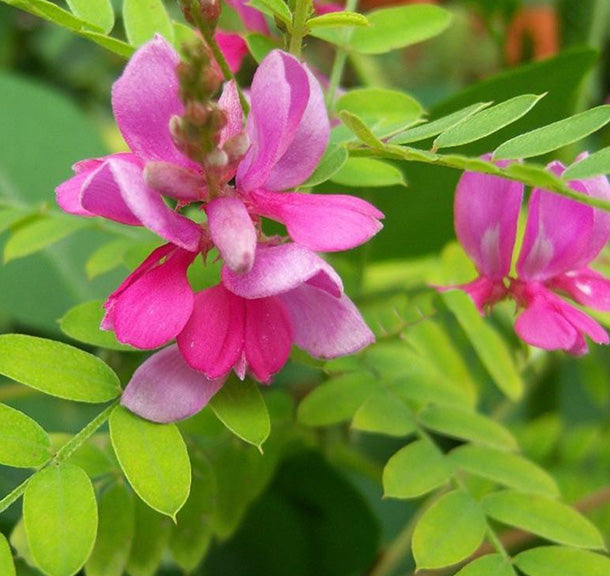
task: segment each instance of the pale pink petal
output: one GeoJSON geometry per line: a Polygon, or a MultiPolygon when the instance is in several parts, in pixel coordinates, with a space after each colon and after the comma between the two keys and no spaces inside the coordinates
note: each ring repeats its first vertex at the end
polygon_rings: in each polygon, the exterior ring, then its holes
{"type": "Polygon", "coordinates": [[[269,35],[269,29],[262,13],[255,9],[247,5],[247,0],[226,0],[227,4],[236,11],[246,28],[250,31],[259,32],[265,35],[269,35]]]}
{"type": "Polygon", "coordinates": [[[596,310],[610,311],[610,280],[598,272],[588,268],[566,273],[553,278],[546,283],[549,287],[563,292],[567,294],[574,300],[579,303],[596,310]]]}
{"type": "Polygon", "coordinates": [[[205,375],[190,368],[178,350],[177,346],[173,345],[154,354],[138,367],[124,391],[120,403],[134,413],[150,421],[161,423],[173,422],[187,418],[199,412],[225,383],[223,378],[210,380],[205,375]]]}
{"type": "Polygon", "coordinates": [[[194,297],[187,278],[187,270],[196,254],[167,245],[154,251],[142,264],[109,298],[105,304],[106,314],[102,324],[103,329],[113,329],[119,341],[138,348],[147,349],[158,347],[175,338],[187,322],[192,312],[194,297]]]}
{"type": "Polygon", "coordinates": [[[285,305],[291,319],[294,333],[294,343],[315,357],[327,359],[354,353],[374,342],[375,338],[352,301],[345,295],[337,298],[324,291],[309,285],[305,284],[279,296],[285,305]]]}
{"type": "Polygon", "coordinates": [[[196,202],[206,199],[207,192],[203,175],[190,169],[171,163],[160,161],[152,161],[145,164],[143,175],[145,181],[148,186],[162,195],[167,196],[185,202],[196,202]]]}
{"type": "Polygon", "coordinates": [[[178,345],[183,356],[191,367],[204,373],[210,378],[218,378],[227,375],[239,359],[244,348],[245,314],[245,301],[227,290],[221,284],[196,294],[193,312],[187,324],[177,338],[178,345]]]}
{"type": "Polygon", "coordinates": [[[284,365],[289,357],[293,338],[291,322],[282,302],[277,298],[264,298],[246,301],[245,350],[245,356],[250,370],[257,380],[266,383],[270,381],[272,375],[278,372],[284,365]]]}
{"type": "MultiPolygon", "coordinates": [[[[528,207],[528,215],[523,243],[517,264],[517,271],[520,277],[529,281],[543,281],[587,264],[595,254],[591,255],[591,243],[594,233],[594,209],[570,199],[539,189],[533,189],[528,207]]],[[[576,181],[574,185],[584,192],[584,188],[576,181]]]]}
{"type": "Polygon", "coordinates": [[[205,206],[211,238],[225,263],[230,269],[239,274],[243,274],[251,270],[254,260],[257,239],[256,230],[247,209],[240,199],[233,197],[223,197],[212,200],[205,206]]]}
{"type": "Polygon", "coordinates": [[[385,216],[371,204],[357,197],[341,195],[282,193],[257,190],[249,196],[257,213],[264,216],[283,223],[292,239],[296,242],[316,251],[329,252],[351,249],[369,240],[383,227],[379,220],[385,216]]]}
{"type": "Polygon", "coordinates": [[[277,161],[263,185],[270,190],[284,190],[295,187],[305,182],[315,169],[323,155],[328,143],[330,131],[330,125],[325,102],[324,94],[318,81],[307,66],[303,65],[309,82],[309,97],[305,111],[289,146],[283,154],[277,161]]]}
{"type": "Polygon", "coordinates": [[[143,225],[163,238],[187,250],[198,251],[200,242],[201,232],[199,227],[196,223],[172,210],[166,205],[160,194],[147,186],[140,167],[130,162],[120,159],[110,159],[95,172],[96,176],[86,183],[82,193],[82,206],[91,212],[120,222],[143,225]]]}
{"type": "Polygon", "coordinates": [[[93,217],[95,215],[84,209],[80,198],[83,185],[89,176],[89,172],[81,172],[56,187],[56,201],[59,207],[66,212],[72,214],[85,217],[93,217]]]}
{"type": "Polygon", "coordinates": [[[470,282],[465,284],[450,286],[434,286],[440,292],[444,292],[456,289],[460,289],[466,292],[471,298],[477,307],[481,315],[484,315],[487,309],[503,299],[507,294],[507,288],[501,280],[492,280],[485,276],[481,276],[470,282]]]}
{"type": "Polygon", "coordinates": [[[222,131],[219,146],[222,146],[227,140],[243,131],[243,113],[240,102],[238,90],[234,81],[231,81],[224,84],[222,93],[218,101],[218,106],[227,114],[227,124],[222,131]]]}
{"type": "Polygon", "coordinates": [[[239,71],[244,57],[248,54],[248,48],[246,43],[239,34],[217,30],[214,36],[216,41],[230,68],[231,72],[235,73],[239,71]]]}
{"type": "Polygon", "coordinates": [[[334,297],[339,297],[343,290],[341,279],[331,266],[309,249],[297,244],[286,244],[272,247],[262,245],[258,246],[254,264],[250,272],[246,274],[237,274],[226,267],[222,270],[222,281],[226,288],[235,294],[248,299],[254,299],[272,296],[287,292],[306,282],[316,286],[334,297]]]}
{"type": "Polygon", "coordinates": [[[495,280],[499,280],[509,273],[516,234],[518,216],[523,194],[523,184],[492,175],[469,172],[464,172],[458,184],[455,197],[455,229],[458,240],[473,261],[481,274],[495,280]]]}
{"type": "Polygon", "coordinates": [[[292,143],[297,132],[310,98],[310,81],[304,66],[294,57],[279,50],[274,50],[267,55],[256,71],[251,86],[251,108],[247,123],[247,131],[251,145],[249,150],[239,166],[237,173],[237,184],[239,189],[249,192],[265,184],[273,169],[292,143]],[[273,98],[268,97],[273,93],[273,98]]]}
{"type": "Polygon", "coordinates": [[[172,115],[182,115],[184,110],[179,94],[179,85],[176,73],[176,68],[180,61],[178,54],[162,36],[156,35],[153,39],[138,49],[129,61],[123,73],[112,88],[112,105],[117,123],[125,140],[132,151],[145,160],[161,160],[192,167],[194,164],[175,147],[169,131],[169,123],[172,115]]]}

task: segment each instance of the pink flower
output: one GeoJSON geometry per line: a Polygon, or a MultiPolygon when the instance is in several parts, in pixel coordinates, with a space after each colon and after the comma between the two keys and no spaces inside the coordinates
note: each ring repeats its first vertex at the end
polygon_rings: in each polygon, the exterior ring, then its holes
{"type": "Polygon", "coordinates": [[[328,264],[309,249],[295,243],[277,246],[259,246],[255,263],[248,273],[238,274],[225,266],[222,271],[222,283],[192,296],[185,293],[186,271],[178,249],[167,246],[161,248],[133,274],[135,280],[126,282],[109,300],[107,320],[116,326],[118,306],[132,307],[123,321],[123,337],[148,335],[157,346],[160,340],[168,341],[176,337],[178,346],[165,349],[153,355],[137,370],[124,393],[122,403],[134,412],[150,420],[166,422],[187,417],[199,411],[222,385],[232,369],[243,379],[247,370],[259,381],[266,383],[286,364],[293,344],[320,358],[331,358],[356,352],[374,341],[374,337],[354,305],[344,293],[340,278],[328,264]],[[151,289],[153,283],[160,281],[162,266],[166,267],[161,289],[157,292],[151,289]],[[159,256],[171,254],[162,265],[155,265],[159,256]],[[144,316],[145,310],[153,310],[154,319],[144,316]],[[168,318],[162,318],[158,311],[168,311],[168,318]],[[173,394],[179,394],[179,402],[172,401],[173,394]],[[151,320],[158,321],[153,330],[151,320]]]}
{"type": "MultiPolygon", "coordinates": [[[[534,189],[529,200],[527,222],[522,246],[516,264],[517,278],[510,277],[510,272],[519,211],[523,195],[523,185],[496,176],[466,172],[458,184],[455,201],[455,227],[458,240],[476,265],[479,275],[474,281],[459,287],[468,293],[482,313],[503,298],[512,297],[523,310],[515,322],[516,333],[529,344],[548,350],[561,349],[575,355],[587,353],[585,334],[597,343],[609,343],[608,335],[597,322],[558,296],[557,292],[594,309],[610,310],[610,281],[589,267],[610,237],[610,214],[541,189],[534,189]]],[[[610,199],[610,185],[605,176],[568,182],[572,189],[588,196],[610,199]]],[[[561,163],[553,162],[547,168],[559,176],[565,169],[561,163]]]]}
{"type": "MultiPolygon", "coordinates": [[[[322,90],[310,71],[294,57],[277,50],[267,55],[254,76],[251,89],[251,109],[246,128],[250,146],[240,162],[227,165],[221,191],[212,198],[207,189],[203,169],[187,157],[174,145],[169,128],[170,118],[184,114],[175,70],[180,58],[162,37],[158,36],[138,50],[113,88],[113,107],[117,123],[132,152],[81,162],[75,165],[75,176],[57,188],[57,202],[65,211],[82,216],[100,216],[126,224],[145,226],[166,240],[188,251],[196,252],[213,242],[229,267],[244,273],[253,265],[261,215],[283,223],[294,241],[318,251],[335,251],[349,249],[368,240],[381,229],[382,212],[361,199],[345,195],[313,195],[286,191],[301,185],[315,169],[328,143],[329,125],[322,90]],[[183,205],[202,201],[208,218],[207,226],[200,226],[166,205],[162,196],[172,197],[183,205]],[[229,184],[235,176],[235,185],[229,184]]],[[[242,114],[235,85],[228,83],[218,103],[227,114],[228,122],[221,135],[221,146],[242,131],[242,114]]]]}

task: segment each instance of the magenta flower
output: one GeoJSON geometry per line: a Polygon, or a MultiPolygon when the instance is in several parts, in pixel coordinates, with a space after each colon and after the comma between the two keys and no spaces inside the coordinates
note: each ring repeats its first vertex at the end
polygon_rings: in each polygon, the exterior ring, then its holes
{"type": "MultiPolygon", "coordinates": [[[[458,184],[455,200],[455,229],[459,241],[478,269],[479,275],[474,281],[457,287],[467,292],[482,313],[497,302],[511,296],[522,310],[515,323],[515,330],[522,339],[532,345],[548,350],[561,349],[575,355],[586,354],[587,348],[584,336],[589,336],[594,342],[608,344],[608,334],[595,320],[561,298],[557,293],[568,296],[577,302],[599,310],[610,310],[610,281],[589,267],[610,237],[610,215],[599,210],[541,189],[534,189],[529,200],[528,215],[523,243],[516,264],[517,277],[510,277],[511,264],[523,191],[521,184],[495,176],[466,172],[458,184]]],[[[588,196],[610,199],[610,185],[604,176],[590,179],[569,182],[570,188],[588,196]]],[[[564,172],[564,165],[554,161],[547,168],[558,176],[564,172]]]]}
{"type": "Polygon", "coordinates": [[[167,422],[187,417],[199,411],[222,385],[232,369],[243,379],[247,370],[259,381],[267,383],[286,363],[293,344],[320,358],[331,358],[356,352],[374,341],[374,337],[354,305],[344,293],[340,278],[326,262],[308,249],[295,243],[276,246],[259,246],[255,263],[248,273],[238,274],[225,266],[222,271],[222,283],[192,296],[186,278],[187,252],[168,246],[161,247],[133,275],[136,280],[126,282],[110,297],[105,322],[112,323],[118,335],[134,340],[143,336],[148,344],[163,343],[176,337],[178,344],[154,354],[137,370],[124,393],[122,403],[134,412],[150,420],[167,422]],[[179,401],[173,401],[174,394],[180,394],[179,401]],[[160,257],[168,258],[161,264],[157,264],[160,257]],[[162,283],[157,290],[153,289],[156,282],[162,283]],[[186,312],[189,318],[183,323],[186,312]]]}

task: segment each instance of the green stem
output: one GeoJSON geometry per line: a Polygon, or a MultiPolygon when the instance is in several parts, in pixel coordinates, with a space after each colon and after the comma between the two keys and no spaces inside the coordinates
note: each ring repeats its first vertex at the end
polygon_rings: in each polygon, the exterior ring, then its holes
{"type": "MultiPolygon", "coordinates": [[[[121,399],[117,399],[104,410],[68,442],[57,451],[55,455],[48,459],[41,467],[41,469],[45,468],[51,465],[57,465],[69,459],[74,453],[79,448],[106,422],[115,407],[121,399]]],[[[23,495],[29,482],[33,476],[30,476],[0,501],[0,514],[4,511],[23,495]]]]}
{"type": "MultiPolygon", "coordinates": [[[[337,50],[334,61],[329,80],[329,85],[326,98],[327,108],[329,111],[333,111],[336,92],[340,84],[344,70],[348,54],[346,49],[344,46],[340,46],[337,50]]],[[[345,11],[355,11],[359,0],[347,0],[345,7],[345,11]]],[[[344,32],[344,42],[347,43],[351,34],[351,29],[344,32]]]]}
{"type": "Polygon", "coordinates": [[[289,44],[289,52],[299,59],[301,56],[302,42],[307,33],[307,28],[306,23],[311,11],[312,0],[296,0],[295,10],[293,14],[293,21],[289,44]]]}

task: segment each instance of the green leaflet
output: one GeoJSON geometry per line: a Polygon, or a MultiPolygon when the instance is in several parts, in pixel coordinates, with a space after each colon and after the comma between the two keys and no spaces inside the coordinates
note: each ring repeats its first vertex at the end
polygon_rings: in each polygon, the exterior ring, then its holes
{"type": "Polygon", "coordinates": [[[49,436],[38,423],[25,414],[4,404],[0,404],[0,464],[16,467],[36,467],[45,463],[51,456],[51,444],[49,436]]]}

